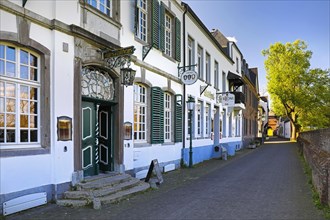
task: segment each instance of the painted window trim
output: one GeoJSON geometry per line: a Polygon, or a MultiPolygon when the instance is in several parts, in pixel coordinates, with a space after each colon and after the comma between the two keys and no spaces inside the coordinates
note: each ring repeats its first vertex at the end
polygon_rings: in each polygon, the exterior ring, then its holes
{"type": "MultiPolygon", "coordinates": [[[[41,124],[40,121],[41,97],[40,97],[42,85],[41,81],[40,60],[40,56],[36,53],[24,47],[17,46],[13,44],[1,42],[1,47],[2,45],[5,53],[6,48],[15,48],[15,60],[11,62],[4,52],[4,57],[0,59],[4,65],[4,75],[6,72],[6,67],[8,62],[15,65],[15,76],[0,75],[1,80],[5,89],[6,84],[15,84],[15,97],[9,97],[4,94],[3,99],[15,100],[15,108],[14,112],[7,112],[5,107],[3,114],[15,115],[15,128],[10,130],[15,130],[15,142],[6,142],[8,143],[1,142],[2,147],[0,149],[9,149],[36,148],[41,147],[41,135],[40,128],[41,124]],[[27,52],[28,56],[28,60],[27,62],[31,63],[29,60],[32,54],[37,60],[36,69],[33,65],[32,67],[37,70],[37,80],[24,79],[20,76],[21,72],[21,68],[27,66],[22,63],[21,56],[21,51],[27,52]],[[29,132],[37,130],[37,142],[30,142],[30,135],[28,135],[29,141],[25,142],[21,142],[21,131],[27,129],[29,132]],[[37,99],[32,99],[29,94],[27,98],[21,97],[21,87],[26,85],[29,89],[31,87],[37,89],[37,99]],[[30,113],[31,107],[26,108],[27,113],[25,112],[21,112],[21,101],[31,104],[31,102],[37,105],[36,113],[30,113]],[[26,128],[20,126],[21,120],[20,116],[28,116],[28,127],[26,128]],[[31,128],[30,124],[31,116],[37,116],[37,128],[31,128]]],[[[29,72],[27,77],[30,78],[30,63],[28,65],[28,70],[29,72]]],[[[9,128],[4,124],[3,129],[4,131],[9,128]]],[[[3,134],[5,139],[5,132],[4,134],[3,134]]],[[[5,117],[4,122],[5,124],[5,117]]]]}

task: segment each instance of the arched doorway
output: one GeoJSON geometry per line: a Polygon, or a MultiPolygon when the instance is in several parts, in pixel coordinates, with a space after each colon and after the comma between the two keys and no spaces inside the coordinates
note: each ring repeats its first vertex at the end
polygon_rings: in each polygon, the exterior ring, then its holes
{"type": "Polygon", "coordinates": [[[117,104],[114,100],[115,92],[113,79],[108,72],[100,68],[89,66],[82,68],[81,83],[81,89],[82,103],[81,107],[82,123],[82,140],[81,142],[82,168],[84,172],[84,176],[90,176],[99,174],[99,172],[114,171],[113,132],[113,119],[112,110],[113,106],[117,104]]]}

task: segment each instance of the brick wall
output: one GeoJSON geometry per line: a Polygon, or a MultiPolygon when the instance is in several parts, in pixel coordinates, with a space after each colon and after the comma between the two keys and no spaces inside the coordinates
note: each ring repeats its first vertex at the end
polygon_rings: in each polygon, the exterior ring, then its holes
{"type": "Polygon", "coordinates": [[[312,178],[313,184],[320,196],[321,204],[330,204],[330,178],[329,176],[330,172],[329,167],[330,169],[330,128],[326,128],[328,129],[324,129],[300,133],[298,138],[299,148],[300,151],[303,155],[306,161],[309,165],[312,171],[312,178]]]}

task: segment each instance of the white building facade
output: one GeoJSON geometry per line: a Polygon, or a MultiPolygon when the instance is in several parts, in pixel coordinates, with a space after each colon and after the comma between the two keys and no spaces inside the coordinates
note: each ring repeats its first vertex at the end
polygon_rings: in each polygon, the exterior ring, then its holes
{"type": "Polygon", "coordinates": [[[31,1],[5,0],[0,2],[0,171],[1,178],[0,191],[0,204],[29,195],[43,193],[47,201],[55,200],[74,183],[81,181],[84,177],[106,172],[126,172],[143,179],[152,160],[157,159],[164,171],[172,170],[189,163],[190,136],[192,140],[192,163],[196,164],[209,159],[221,157],[221,146],[225,147],[231,156],[242,147],[243,111],[245,104],[240,86],[242,54],[235,43],[228,41],[225,49],[205,26],[188,5],[179,0],[163,1],[156,0],[106,1],[93,0],[59,1],[31,1]],[[195,70],[199,79],[193,85],[184,85],[179,77],[185,70],[195,70]],[[219,94],[235,92],[235,107],[224,107],[218,99],[219,94]],[[133,86],[124,86],[121,82],[124,69],[134,69],[136,73],[133,86]],[[188,132],[190,120],[186,104],[188,97],[194,97],[194,109],[192,113],[192,133],[188,132]]]}

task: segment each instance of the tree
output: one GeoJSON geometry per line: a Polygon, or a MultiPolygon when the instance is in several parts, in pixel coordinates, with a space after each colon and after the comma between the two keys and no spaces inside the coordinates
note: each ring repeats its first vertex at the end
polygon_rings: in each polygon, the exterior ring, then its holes
{"type": "Polygon", "coordinates": [[[272,109],[277,116],[286,116],[290,119],[291,125],[291,140],[296,140],[296,133],[303,129],[318,128],[330,126],[329,118],[330,102],[330,96],[329,89],[330,85],[329,74],[329,70],[314,69],[310,69],[310,59],[312,55],[311,51],[307,50],[307,44],[303,41],[297,40],[292,43],[285,44],[279,43],[272,44],[269,49],[261,51],[266,58],[265,62],[266,76],[268,83],[267,88],[272,100],[272,109]]]}

